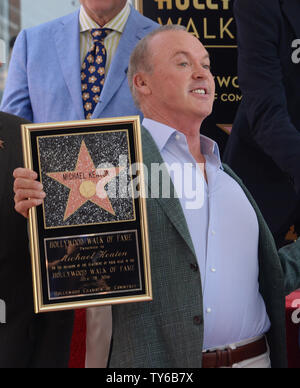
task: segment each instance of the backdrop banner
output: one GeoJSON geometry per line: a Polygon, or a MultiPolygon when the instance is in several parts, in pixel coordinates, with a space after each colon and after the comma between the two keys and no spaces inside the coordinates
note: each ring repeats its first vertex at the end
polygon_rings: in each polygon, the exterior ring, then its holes
{"type": "Polygon", "coordinates": [[[198,38],[202,42],[209,52],[211,57],[212,71],[215,77],[216,86],[215,105],[213,114],[204,122],[201,132],[217,141],[222,154],[236,114],[238,106],[242,98],[241,92],[239,88],[237,73],[237,55],[236,26],[233,14],[233,4],[234,0],[136,0],[135,6],[142,14],[163,25],[170,24],[177,24],[185,26],[189,32],[198,38]]]}

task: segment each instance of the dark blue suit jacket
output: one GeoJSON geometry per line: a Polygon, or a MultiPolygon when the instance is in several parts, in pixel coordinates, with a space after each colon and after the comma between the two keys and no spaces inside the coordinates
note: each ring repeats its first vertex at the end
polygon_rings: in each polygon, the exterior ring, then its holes
{"type": "Polygon", "coordinates": [[[242,179],[254,197],[275,237],[289,228],[296,220],[300,193],[300,64],[293,63],[292,56],[294,49],[291,42],[300,37],[300,0],[235,0],[234,8],[238,31],[239,59],[239,81],[243,93],[243,97],[224,156],[224,160],[242,179]]]}

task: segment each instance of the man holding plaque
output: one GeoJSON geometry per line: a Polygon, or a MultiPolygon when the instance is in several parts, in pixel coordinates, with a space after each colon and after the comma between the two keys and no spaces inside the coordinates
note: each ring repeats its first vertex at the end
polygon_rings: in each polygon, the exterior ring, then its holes
{"type": "MultiPolygon", "coordinates": [[[[176,165],[179,171],[184,172],[181,180],[173,179],[172,197],[151,195],[160,191],[165,183],[154,179],[148,183],[149,189],[148,210],[153,296],[153,302],[129,304],[113,307],[113,344],[110,364],[111,368],[216,368],[220,367],[243,368],[287,367],[285,329],[285,296],[300,286],[300,241],[277,252],[273,238],[257,206],[244,186],[227,166],[222,166],[216,143],[199,134],[199,127],[212,110],[214,100],[215,86],[208,53],[199,41],[179,26],[168,26],[151,34],[139,43],[132,56],[128,74],[130,85],[135,99],[146,117],[142,131],[144,162],[149,171],[158,164],[170,181],[176,165]],[[203,195],[197,206],[191,206],[191,197],[182,185],[193,187],[200,177],[203,184],[203,195]]],[[[31,204],[27,199],[35,183],[29,170],[19,169],[15,171],[16,210],[27,216],[31,204]]],[[[42,190],[33,190],[30,194],[31,198],[40,198],[42,190]]]]}
{"type": "MultiPolygon", "coordinates": [[[[133,102],[129,89],[126,76],[130,54],[139,40],[159,25],[141,15],[125,0],[80,0],[81,6],[79,11],[49,23],[21,32],[16,41],[10,64],[6,86],[1,106],[3,111],[14,114],[36,123],[80,120],[97,118],[142,115],[133,102]]],[[[107,358],[98,352],[87,360],[87,366],[101,365],[105,367],[107,358]]],[[[110,335],[103,335],[98,326],[88,332],[97,334],[103,338],[104,355],[108,353],[110,335]]],[[[111,326],[110,314],[106,315],[107,327],[111,326]]],[[[95,338],[88,337],[87,347],[95,338]]],[[[95,310],[89,310],[88,314],[94,315],[95,310]]]]}

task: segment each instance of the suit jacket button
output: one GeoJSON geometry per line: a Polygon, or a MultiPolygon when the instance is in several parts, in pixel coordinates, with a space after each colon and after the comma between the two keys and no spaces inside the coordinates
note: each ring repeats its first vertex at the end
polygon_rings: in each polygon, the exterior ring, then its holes
{"type": "Polygon", "coordinates": [[[194,324],[198,326],[202,325],[203,324],[203,320],[201,316],[195,316],[194,319],[194,324]]]}

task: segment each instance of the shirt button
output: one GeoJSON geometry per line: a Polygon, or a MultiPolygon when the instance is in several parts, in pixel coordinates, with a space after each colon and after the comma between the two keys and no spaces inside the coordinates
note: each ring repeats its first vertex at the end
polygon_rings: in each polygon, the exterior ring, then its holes
{"type": "Polygon", "coordinates": [[[203,324],[203,320],[201,316],[195,316],[193,322],[194,320],[194,324],[198,326],[201,326],[199,325],[203,324]]]}
{"type": "Polygon", "coordinates": [[[212,311],[212,309],[211,308],[207,308],[206,311],[209,315],[212,311]]]}
{"type": "Polygon", "coordinates": [[[211,268],[211,272],[216,273],[217,271],[215,268],[211,268]]]}
{"type": "Polygon", "coordinates": [[[181,140],[179,139],[181,138],[179,134],[177,134],[175,138],[176,138],[177,141],[181,140]]]}
{"type": "Polygon", "coordinates": [[[216,233],[213,229],[212,234],[212,235],[216,235],[216,233]]]}

